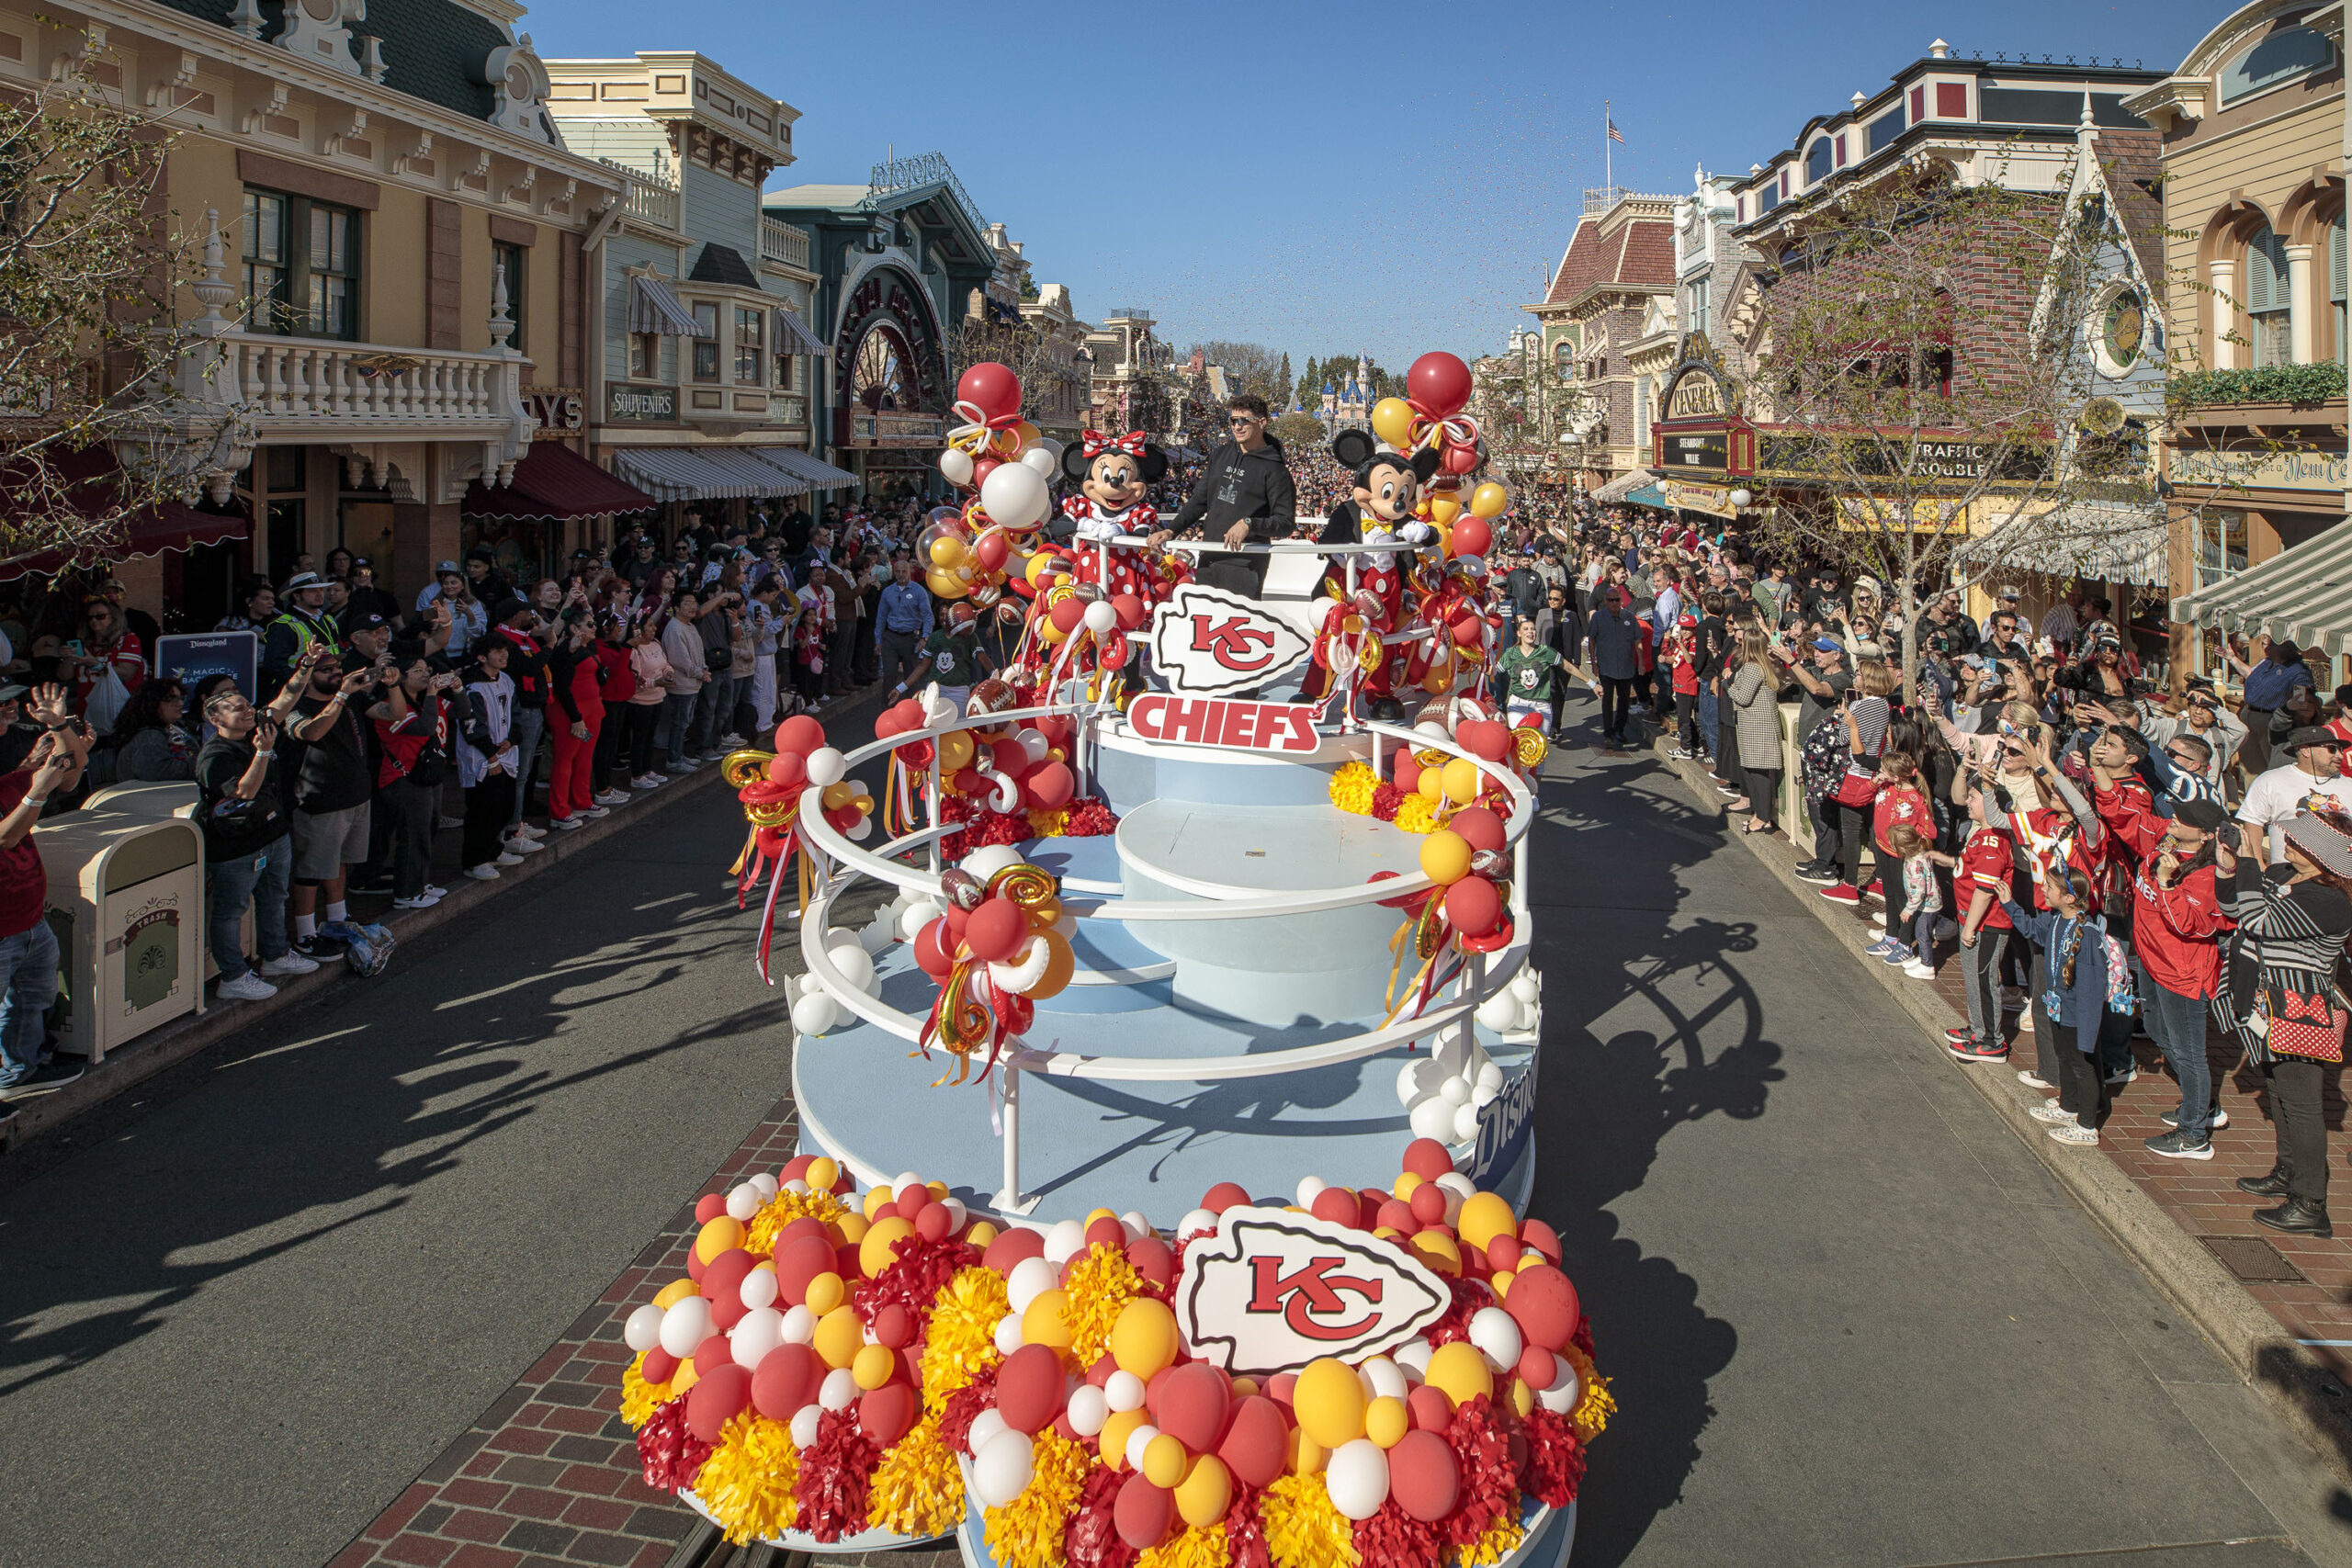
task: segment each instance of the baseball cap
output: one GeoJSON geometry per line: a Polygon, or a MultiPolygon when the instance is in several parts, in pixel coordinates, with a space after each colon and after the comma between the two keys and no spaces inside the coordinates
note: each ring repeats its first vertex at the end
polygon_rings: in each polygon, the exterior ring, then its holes
{"type": "Polygon", "coordinates": [[[346,634],[375,629],[387,626],[390,624],[379,611],[368,610],[346,615],[345,625],[346,634]]]}
{"type": "Polygon", "coordinates": [[[5,685],[0,685],[0,702],[20,701],[29,694],[29,687],[20,683],[9,683],[5,685]]]}
{"type": "Polygon", "coordinates": [[[1815,639],[1811,645],[1814,649],[1820,652],[1837,652],[1841,653],[1845,651],[1844,645],[1833,638],[1824,637],[1815,639]]]}
{"type": "Polygon", "coordinates": [[[436,577],[444,575],[464,575],[458,561],[451,559],[446,559],[438,562],[434,571],[436,577]]]}
{"type": "Polygon", "coordinates": [[[314,588],[325,588],[325,580],[314,571],[302,571],[295,574],[288,580],[282,591],[289,593],[314,588]]]}
{"type": "Polygon", "coordinates": [[[2005,603],[2015,603],[2020,598],[2019,591],[2014,587],[2005,587],[1999,591],[1997,597],[2005,603]]]}

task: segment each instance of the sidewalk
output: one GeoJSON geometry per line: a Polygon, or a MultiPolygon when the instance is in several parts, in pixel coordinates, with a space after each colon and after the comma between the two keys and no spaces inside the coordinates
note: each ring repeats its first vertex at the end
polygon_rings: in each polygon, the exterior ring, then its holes
{"type": "MultiPolygon", "coordinates": [[[[2016,1070],[2034,1065],[2033,1035],[2017,1036],[2017,1016],[2005,1020],[2012,1060],[2000,1064],[1960,1064],[1942,1052],[1942,1031],[1966,1020],[1958,968],[1945,944],[1934,981],[1917,981],[1862,953],[1883,932],[1871,919],[1879,905],[1838,906],[1794,876],[1796,848],[1781,834],[1750,836],[1734,831],[1732,837],[1752,852],[1820,919],[1851,943],[1857,965],[1888,988],[1922,1024],[1926,1045],[1969,1080],[2249,1382],[2261,1390],[2338,1469],[2352,1476],[2352,1197],[2334,1239],[2287,1236],[2255,1223],[2253,1211],[2272,1204],[2235,1190],[2234,1179],[2269,1171],[2274,1147],[2259,1072],[2242,1065],[2225,1075],[2220,1069],[2232,1055],[2209,1033],[2209,1049],[2230,1125],[2213,1135],[2216,1157],[2207,1162],[2169,1160],[2146,1153],[2143,1141],[2165,1130],[2158,1116],[2178,1106],[2178,1091],[2152,1041],[2134,1038],[2137,1080],[2110,1093],[2112,1108],[2097,1153],[2057,1145],[2028,1113],[2047,1097],[2018,1081],[2016,1070]]],[[[1653,749],[1712,816],[1722,818],[1724,803],[1702,763],[1672,760],[1668,737],[1659,736],[1653,749]]],[[[2345,1108],[2339,1081],[2330,1078],[2326,1111],[2330,1130],[2342,1133],[2345,1108]]]]}
{"type": "MultiPolygon", "coordinates": [[[[5,1156],[236,1033],[357,978],[339,957],[322,962],[315,973],[278,979],[277,995],[261,1002],[209,1002],[209,1010],[182,1017],[110,1052],[72,1086],[17,1104],[15,1115],[0,1119],[0,1156],[5,1156]]],[[[520,865],[502,868],[498,880],[480,883],[461,874],[459,829],[438,830],[429,879],[449,890],[433,908],[395,912],[390,892],[353,893],[349,900],[355,919],[388,926],[401,946],[579,854],[594,852],[613,838],[668,806],[701,796],[720,777],[718,764],[708,762],[653,791],[631,791],[631,799],[577,830],[547,833],[543,852],[526,856],[520,865]]],[[[829,725],[856,712],[879,688],[863,687],[829,700],[813,711],[829,725]]],[[[544,779],[533,814],[543,811],[544,779]]],[[[396,951],[394,965],[407,961],[396,951]]]]}

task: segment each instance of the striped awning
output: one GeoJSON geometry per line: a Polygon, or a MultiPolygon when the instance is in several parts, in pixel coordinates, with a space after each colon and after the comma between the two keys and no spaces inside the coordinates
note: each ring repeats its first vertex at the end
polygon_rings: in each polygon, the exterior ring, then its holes
{"type": "Polygon", "coordinates": [[[2183,625],[2268,633],[2272,637],[2339,655],[2352,654],[2352,527],[2336,525],[2245,570],[2172,600],[2171,619],[2183,625]]]}
{"type": "Polygon", "coordinates": [[[802,482],[803,488],[822,491],[861,484],[857,476],[824,461],[807,452],[789,447],[756,448],[758,456],[802,482]]]}
{"type": "Polygon", "coordinates": [[[1591,500],[1597,503],[1612,504],[1623,502],[1631,492],[1642,487],[1654,485],[1657,482],[1657,476],[1645,469],[1637,468],[1630,473],[1608,483],[1591,493],[1591,500]]]}
{"type": "Polygon", "coordinates": [[[631,333],[702,338],[713,335],[698,322],[665,281],[640,274],[632,277],[628,316],[628,330],[631,333]]]}
{"type": "Polygon", "coordinates": [[[614,468],[632,483],[663,502],[749,498],[794,492],[786,477],[746,450],[719,447],[624,447],[614,451],[614,468]]]}
{"type": "Polygon", "coordinates": [[[2060,578],[2075,578],[2145,586],[2164,586],[2168,581],[2168,525],[2160,506],[2084,500],[2045,513],[2018,515],[1960,543],[1953,552],[1953,564],[1967,569],[2011,570],[2060,578]]]}
{"type": "Polygon", "coordinates": [[[783,354],[826,356],[831,352],[825,344],[812,333],[795,310],[778,309],[776,312],[775,352],[783,354]]]}

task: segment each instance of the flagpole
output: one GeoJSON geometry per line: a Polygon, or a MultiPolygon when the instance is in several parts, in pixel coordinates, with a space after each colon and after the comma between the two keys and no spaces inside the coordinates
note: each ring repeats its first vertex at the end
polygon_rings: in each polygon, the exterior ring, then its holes
{"type": "Polygon", "coordinates": [[[1607,133],[1611,121],[1611,105],[1609,100],[1604,100],[1604,187],[1613,188],[1613,161],[1610,139],[1607,133]]]}

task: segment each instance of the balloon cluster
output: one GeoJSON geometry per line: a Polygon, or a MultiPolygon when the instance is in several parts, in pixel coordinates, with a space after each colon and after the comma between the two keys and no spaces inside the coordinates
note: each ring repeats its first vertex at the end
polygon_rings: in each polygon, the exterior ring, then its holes
{"type": "Polygon", "coordinates": [[[975,1055],[985,1046],[989,1055],[979,1069],[984,1078],[1007,1039],[1024,1033],[1034,1021],[1035,1002],[1057,995],[1070,983],[1075,965],[1055,877],[1002,846],[989,846],[942,874],[942,902],[912,904],[901,917],[902,929],[913,928],[913,953],[919,967],[942,985],[917,1042],[926,1051],[934,1041],[957,1059],[954,1083],[966,1082],[975,1055]]]}
{"type": "Polygon", "coordinates": [[[782,865],[797,858],[800,909],[806,910],[815,867],[797,832],[804,796],[818,791],[825,821],[854,840],[869,836],[875,799],[864,784],[847,778],[844,754],[827,744],[823,728],[813,716],[798,714],[784,720],[775,730],[774,753],[749,749],[730,754],[721,764],[722,774],[735,788],[751,828],[744,847],[730,870],[738,878],[739,908],[763,875],[769,875],[770,890],[764,904],[757,950],[761,976],[767,982],[777,899],[783,885],[782,865]]]}
{"type": "MultiPolygon", "coordinates": [[[[1415,1136],[1454,1145],[1468,1145],[1476,1138],[1481,1111],[1501,1093],[1506,1082],[1500,1066],[1491,1061],[1483,1046],[1474,1043],[1457,1068],[1449,1066],[1442,1055],[1416,1055],[1400,1069],[1396,1088],[1415,1136]]],[[[1534,1015],[1540,1012],[1540,982],[1524,970],[1478,1009],[1479,1021],[1488,1022],[1489,1010],[1498,999],[1510,1005],[1507,1021],[1488,1024],[1498,1032],[1520,1032],[1533,1026],[1534,1015]]]]}
{"type": "MultiPolygon", "coordinates": [[[[1069,803],[1077,792],[1077,776],[1068,762],[1076,742],[1076,725],[1068,715],[1047,714],[1021,720],[952,731],[936,739],[908,741],[893,749],[894,759],[910,777],[929,768],[936,757],[943,789],[1004,814],[1021,810],[1057,810],[1069,803]]],[[[910,698],[895,705],[876,720],[876,738],[889,738],[955,719],[944,705],[934,713],[910,698]]],[[[1009,709],[1016,698],[1007,683],[991,677],[976,685],[967,702],[973,716],[1009,709]]]]}
{"type": "MultiPolygon", "coordinates": [[[[883,982],[875,965],[875,955],[888,937],[878,940],[875,927],[869,926],[864,934],[837,927],[828,931],[823,941],[827,955],[835,971],[851,988],[868,997],[878,997],[883,982]]],[[[814,1037],[828,1032],[841,1021],[845,1010],[812,971],[799,976],[790,1014],[797,1034],[814,1037]]]]}
{"type": "Polygon", "coordinates": [[[954,409],[965,423],[951,432],[938,466],[952,485],[975,495],[965,506],[935,508],[916,543],[917,560],[933,594],[945,601],[971,597],[984,607],[996,603],[1010,574],[1026,571],[1024,558],[1053,509],[1049,481],[1059,470],[1061,446],[1020,416],[1023,389],[1016,373],[998,362],[975,364],[959,378],[954,409]]]}
{"type": "Polygon", "coordinates": [[[1039,1232],[1010,1229],[988,1247],[982,1263],[1004,1276],[1008,1312],[997,1325],[993,1402],[967,1430],[973,1496],[989,1509],[1012,1509],[1039,1476],[1039,1450],[1049,1438],[1074,1444],[1116,1484],[1084,1487],[1084,1497],[1108,1503],[1109,1523],[1128,1551],[1148,1553],[1188,1529],[1209,1529],[1288,1476],[1316,1479],[1340,1517],[1361,1526],[1391,1506],[1421,1527],[1455,1519],[1476,1491],[1491,1512],[1498,1488],[1524,1480],[1541,1501],[1559,1506],[1574,1495],[1564,1467],[1512,1466],[1522,1449],[1575,1447],[1598,1431],[1611,1401],[1590,1383],[1589,1343],[1576,1291],[1559,1267],[1559,1239],[1541,1221],[1520,1222],[1506,1201],[1457,1175],[1442,1144],[1417,1139],[1392,1190],[1356,1190],[1307,1178],[1297,1186],[1295,1208],[1375,1237],[1454,1282],[1452,1308],[1435,1325],[1392,1352],[1351,1362],[1330,1356],[1264,1381],[1231,1375],[1186,1343],[1167,1299],[1185,1246],[1215,1231],[1224,1210],[1253,1202],[1240,1186],[1220,1182],[1179,1225],[1173,1250],[1136,1218],[1102,1212],[1039,1232]],[[1087,1279],[1123,1261],[1136,1281],[1098,1348],[1078,1349],[1073,1326],[1093,1319],[1087,1279]],[[1473,1476],[1464,1465],[1464,1431],[1515,1428],[1527,1441],[1499,1448],[1501,1475],[1473,1476]]]}

